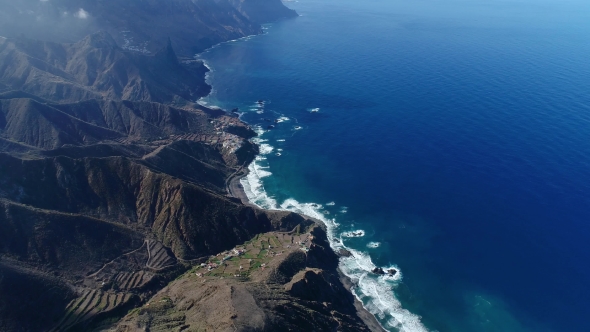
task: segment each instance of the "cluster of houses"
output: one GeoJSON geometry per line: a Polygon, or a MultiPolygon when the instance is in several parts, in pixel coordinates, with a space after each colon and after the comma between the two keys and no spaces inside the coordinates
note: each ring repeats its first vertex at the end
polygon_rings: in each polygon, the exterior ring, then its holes
{"type": "MultiPolygon", "coordinates": [[[[202,263],[200,266],[209,272],[221,266],[228,266],[225,262],[235,257],[243,256],[246,252],[246,250],[242,248],[235,248],[233,249],[216,255],[217,259],[206,263],[202,263]]],[[[293,244],[286,245],[286,248],[291,248],[293,245],[297,247],[301,250],[307,253],[313,245],[312,240],[314,236],[309,236],[308,238],[297,241],[293,244]]],[[[276,250],[270,243],[266,249],[266,244],[263,248],[268,250],[265,256],[270,257],[281,256],[286,250],[276,250]]],[[[238,270],[234,272],[236,277],[240,277],[240,274],[243,269],[242,265],[240,265],[238,270]]],[[[206,272],[201,273],[196,273],[196,277],[203,277],[206,272]]],[[[265,262],[259,266],[263,271],[266,266],[265,262]]],[[[248,263],[252,265],[252,259],[248,259],[248,263]]]]}
{"type": "Polygon", "coordinates": [[[216,143],[222,144],[223,150],[230,150],[227,152],[233,153],[241,147],[243,142],[242,138],[233,134],[229,133],[225,131],[228,127],[239,127],[244,126],[239,119],[234,117],[223,116],[210,121],[213,125],[217,135],[216,143]]]}
{"type": "Polygon", "coordinates": [[[242,138],[235,135],[228,133],[224,132],[220,135],[219,140],[221,142],[223,150],[228,150],[229,153],[233,153],[239,149],[242,146],[243,140],[242,138]]]}
{"type": "MultiPolygon", "coordinates": [[[[214,262],[201,263],[199,267],[207,269],[207,271],[210,271],[217,268],[223,264],[226,261],[234,257],[240,256],[247,252],[243,249],[232,249],[231,251],[218,254],[217,257],[222,256],[224,257],[218,263],[214,262]]],[[[204,275],[201,273],[196,273],[197,277],[201,277],[204,275]]],[[[242,269],[241,265],[240,267],[240,271],[242,269]]]]}

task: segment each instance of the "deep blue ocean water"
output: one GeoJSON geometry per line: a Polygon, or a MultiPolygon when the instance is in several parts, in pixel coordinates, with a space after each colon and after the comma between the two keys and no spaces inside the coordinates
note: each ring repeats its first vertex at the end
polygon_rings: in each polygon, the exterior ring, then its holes
{"type": "Polygon", "coordinates": [[[208,79],[215,91],[202,101],[229,109],[239,106],[243,120],[261,129],[277,125],[258,138],[262,152],[246,185],[255,202],[261,206],[298,210],[323,219],[329,224],[334,246],[344,245],[354,251],[356,259],[342,262],[343,269],[359,284],[354,291],[387,329],[446,331],[590,331],[590,25],[590,2],[547,0],[304,0],[286,3],[303,16],[269,25],[264,35],[223,44],[200,55],[212,69],[208,79]],[[377,278],[366,271],[374,266],[395,267],[401,271],[395,278],[377,278]],[[346,237],[354,230],[364,230],[363,237],[346,237]]]}

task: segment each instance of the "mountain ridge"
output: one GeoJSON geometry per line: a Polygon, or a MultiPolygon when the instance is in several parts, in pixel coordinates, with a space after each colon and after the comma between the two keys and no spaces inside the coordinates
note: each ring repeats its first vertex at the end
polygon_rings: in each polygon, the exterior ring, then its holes
{"type": "MultiPolygon", "coordinates": [[[[258,147],[249,140],[257,134],[234,114],[200,105],[196,101],[211,91],[205,80],[206,66],[188,57],[219,42],[261,32],[258,20],[272,21],[296,15],[277,0],[245,1],[239,9],[227,0],[134,0],[127,2],[78,0],[24,1],[16,3],[0,0],[0,9],[19,17],[18,6],[35,3],[33,13],[46,9],[41,19],[51,20],[50,13],[61,13],[63,21],[74,19],[86,22],[85,27],[59,38],[38,40],[19,36],[7,28],[7,21],[0,22],[0,33],[9,35],[0,39],[0,331],[61,331],[134,329],[133,313],[147,305],[170,285],[178,290],[199,286],[190,282],[179,288],[173,282],[212,257],[269,232],[310,234],[318,239],[305,257],[307,264],[298,264],[288,273],[260,279],[255,269],[246,289],[240,284],[230,284],[254,302],[266,331],[297,324],[280,318],[285,307],[265,299],[265,285],[273,284],[273,295],[291,301],[301,320],[311,314],[315,321],[304,326],[308,329],[333,328],[350,331],[365,328],[354,309],[354,298],[341,287],[336,275],[337,258],[323,239],[325,232],[306,217],[288,212],[262,210],[239,201],[228,192],[228,181],[241,174],[258,153],[258,147]],[[305,281],[330,288],[320,298],[310,297],[305,281]],[[77,40],[64,40],[89,32],[77,40]],[[309,267],[317,270],[297,274],[309,267]]],[[[210,310],[221,309],[227,302],[206,304],[210,310]]],[[[209,330],[223,330],[225,325],[213,324],[209,330]]]]}

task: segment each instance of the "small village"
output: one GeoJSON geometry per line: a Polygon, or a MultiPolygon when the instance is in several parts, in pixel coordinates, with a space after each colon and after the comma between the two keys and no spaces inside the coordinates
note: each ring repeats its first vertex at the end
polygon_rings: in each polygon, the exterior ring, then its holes
{"type": "MultiPolygon", "coordinates": [[[[244,127],[244,125],[238,118],[229,116],[221,116],[217,118],[209,120],[209,122],[213,128],[209,128],[209,130],[200,130],[195,133],[187,133],[180,135],[171,135],[168,137],[161,137],[151,141],[145,140],[145,142],[149,142],[154,145],[164,145],[174,141],[186,140],[190,141],[201,142],[210,145],[220,145],[224,153],[231,154],[238,150],[242,145],[245,140],[241,137],[224,131],[229,127],[244,127]]],[[[143,140],[134,137],[122,137],[113,140],[116,142],[122,144],[127,144],[136,143],[143,140]]]]}
{"type": "Polygon", "coordinates": [[[247,280],[251,275],[257,271],[264,271],[272,260],[276,257],[288,254],[297,250],[308,252],[311,244],[312,236],[309,234],[293,234],[272,232],[258,235],[254,238],[246,243],[231,250],[223,252],[210,258],[207,262],[201,264],[190,271],[191,276],[197,278],[202,278],[204,283],[208,278],[238,278],[247,280]]]}

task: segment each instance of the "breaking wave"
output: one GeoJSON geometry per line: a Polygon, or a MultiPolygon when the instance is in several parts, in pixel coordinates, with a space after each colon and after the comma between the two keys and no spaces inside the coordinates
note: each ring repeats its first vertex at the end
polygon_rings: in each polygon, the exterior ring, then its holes
{"type": "MultiPolygon", "coordinates": [[[[291,198],[279,203],[266,192],[262,179],[273,174],[267,170],[266,157],[260,155],[248,166],[249,174],[240,180],[244,190],[250,202],[264,209],[296,212],[321,221],[326,225],[328,238],[331,246],[334,250],[345,249],[352,253],[351,257],[341,257],[339,264],[340,270],[353,281],[352,292],[363,304],[367,310],[380,319],[386,329],[396,329],[403,332],[421,332],[427,330],[421,322],[420,317],[403,308],[394,294],[394,290],[402,279],[402,274],[398,266],[382,267],[386,271],[393,268],[398,272],[393,275],[378,275],[370,272],[377,267],[373,263],[368,253],[349,248],[343,243],[343,238],[360,237],[366,235],[364,230],[340,231],[340,225],[335,218],[328,218],[323,205],[316,203],[303,203],[291,198]]],[[[265,132],[259,126],[255,128],[259,136],[252,141],[260,145],[261,154],[273,149],[265,140],[260,138],[265,132]]],[[[378,247],[381,243],[371,241],[367,246],[374,248],[378,247]]],[[[343,206],[339,212],[346,213],[348,208],[343,206]]],[[[326,206],[334,206],[335,202],[329,202],[326,206]]]]}
{"type": "Polygon", "coordinates": [[[368,248],[374,249],[380,247],[381,243],[379,242],[369,242],[367,245],[368,248]]]}

